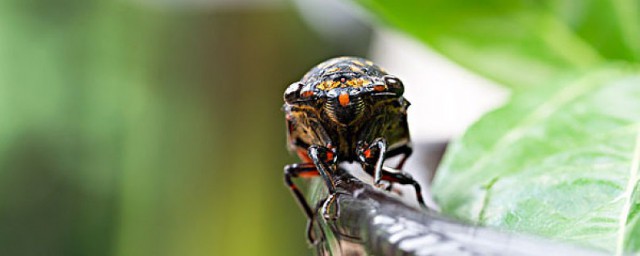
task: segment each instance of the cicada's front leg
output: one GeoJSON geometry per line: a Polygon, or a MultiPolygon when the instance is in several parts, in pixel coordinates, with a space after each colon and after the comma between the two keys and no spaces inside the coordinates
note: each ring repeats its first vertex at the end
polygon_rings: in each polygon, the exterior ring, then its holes
{"type": "MultiPolygon", "coordinates": [[[[385,154],[385,161],[390,158],[397,156],[400,156],[400,159],[398,163],[395,168],[395,169],[400,170],[402,170],[404,165],[413,152],[413,150],[410,144],[409,143],[405,143],[401,145],[392,149],[389,149],[385,154]]],[[[387,186],[387,191],[391,191],[393,187],[393,183],[390,183],[388,187],[387,186]]]]}
{"type": "Polygon", "coordinates": [[[401,155],[400,160],[395,168],[395,169],[402,170],[403,167],[406,161],[411,155],[413,153],[413,149],[409,143],[406,143],[399,146],[388,150],[385,154],[385,160],[396,156],[401,155]]]}
{"type": "Polygon", "coordinates": [[[382,182],[382,168],[385,156],[387,145],[385,138],[376,138],[371,144],[367,146],[364,142],[359,142],[357,153],[361,161],[366,172],[373,176],[374,180],[374,185],[379,188],[382,187],[381,180],[382,182]]]}
{"type": "Polygon", "coordinates": [[[334,176],[336,168],[336,163],[337,157],[335,149],[319,146],[311,146],[308,151],[308,155],[309,155],[326,184],[329,194],[322,207],[321,212],[325,219],[337,219],[339,212],[339,205],[335,202],[337,198],[335,181],[334,180],[334,176]]]}
{"type": "Polygon", "coordinates": [[[381,181],[384,180],[393,183],[399,183],[405,185],[412,185],[415,190],[417,201],[421,206],[426,208],[421,192],[421,187],[409,174],[399,170],[383,166],[386,153],[386,142],[382,137],[374,140],[368,147],[364,142],[360,142],[357,153],[362,163],[363,168],[366,172],[374,177],[374,184],[377,188],[382,186],[381,181]]]}
{"type": "Polygon", "coordinates": [[[427,207],[422,196],[421,187],[417,181],[409,174],[400,170],[389,168],[391,167],[383,167],[382,174],[382,179],[390,182],[397,183],[404,185],[412,185],[414,188],[416,196],[418,202],[422,207],[427,208],[427,207]]]}

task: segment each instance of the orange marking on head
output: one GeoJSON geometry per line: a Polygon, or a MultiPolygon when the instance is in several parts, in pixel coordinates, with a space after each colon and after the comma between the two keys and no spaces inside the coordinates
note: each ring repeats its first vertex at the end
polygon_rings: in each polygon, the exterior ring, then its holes
{"type": "Polygon", "coordinates": [[[383,85],[375,85],[374,88],[374,90],[380,92],[385,90],[385,86],[383,85]]]}
{"type": "Polygon", "coordinates": [[[344,92],[339,95],[339,102],[343,107],[349,104],[350,99],[349,98],[349,94],[345,92],[344,92]]]}

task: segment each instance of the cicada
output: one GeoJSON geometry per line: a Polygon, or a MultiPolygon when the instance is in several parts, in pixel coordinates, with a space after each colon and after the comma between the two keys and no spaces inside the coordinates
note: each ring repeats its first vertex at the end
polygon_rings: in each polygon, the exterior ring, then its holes
{"type": "MultiPolygon", "coordinates": [[[[368,60],[356,57],[338,57],[323,62],[312,68],[300,81],[290,84],[284,93],[284,110],[286,118],[288,147],[300,157],[301,163],[287,165],[284,169],[285,181],[309,219],[309,230],[313,221],[314,213],[301,192],[291,180],[296,177],[307,178],[321,176],[330,194],[322,206],[321,214],[327,219],[337,217],[338,207],[333,207],[336,196],[335,172],[338,165],[347,162],[359,162],[364,171],[373,177],[374,186],[383,187],[383,182],[414,185],[418,203],[424,206],[420,185],[408,174],[401,170],[406,160],[411,154],[410,135],[407,122],[407,109],[411,104],[403,97],[404,85],[398,77],[388,74],[381,68],[368,60]],[[385,160],[395,156],[400,156],[396,166],[392,167],[385,165],[385,160]]],[[[312,231],[308,230],[309,239],[313,244],[312,231]]]]}

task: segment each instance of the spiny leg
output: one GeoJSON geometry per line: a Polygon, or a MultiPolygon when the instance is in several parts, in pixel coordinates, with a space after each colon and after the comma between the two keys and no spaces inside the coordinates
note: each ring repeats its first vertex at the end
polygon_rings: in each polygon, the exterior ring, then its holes
{"type": "Polygon", "coordinates": [[[398,183],[404,185],[412,185],[415,191],[417,200],[422,207],[427,208],[427,207],[422,196],[421,187],[417,181],[409,174],[400,170],[399,170],[384,166],[382,172],[382,179],[392,182],[398,183]]]}
{"type": "MultiPolygon", "coordinates": [[[[399,147],[388,150],[385,154],[385,160],[399,155],[402,155],[400,160],[395,169],[402,170],[403,167],[406,161],[411,155],[413,153],[413,149],[409,143],[405,143],[400,146],[399,147]]],[[[387,191],[391,191],[393,188],[393,183],[390,183],[386,188],[387,191]]]]}
{"type": "MultiPolygon", "coordinates": [[[[412,185],[416,192],[416,196],[417,200],[422,207],[426,207],[421,191],[421,186],[407,173],[388,167],[382,165],[384,160],[389,156],[385,154],[386,144],[385,139],[380,138],[373,141],[370,146],[365,147],[364,143],[359,144],[358,154],[364,169],[368,174],[373,176],[376,186],[379,186],[381,180],[389,181],[391,184],[398,183],[405,185],[412,185]]],[[[392,153],[396,155],[406,151],[406,149],[397,151],[392,153]]],[[[408,154],[411,154],[410,147],[405,147],[409,149],[408,154]]]]}
{"type": "Polygon", "coordinates": [[[310,163],[300,163],[294,164],[286,165],[284,169],[284,174],[285,182],[295,196],[296,200],[302,208],[308,218],[313,218],[313,212],[308,204],[305,199],[302,193],[297,186],[293,183],[292,178],[305,177],[305,178],[310,177],[318,176],[319,174],[314,164],[310,163]]]}
{"type": "Polygon", "coordinates": [[[402,155],[400,161],[396,167],[395,169],[402,170],[403,167],[406,161],[411,155],[413,153],[413,149],[409,143],[407,143],[395,148],[391,149],[385,153],[385,159],[391,158],[395,156],[402,155]]]}
{"type": "Polygon", "coordinates": [[[314,164],[312,163],[298,163],[294,164],[286,165],[284,169],[284,179],[286,184],[290,189],[294,196],[296,200],[305,213],[307,217],[307,226],[306,230],[308,242],[313,245],[317,242],[313,232],[313,212],[302,193],[292,180],[292,178],[308,178],[317,177],[319,174],[314,164]]]}
{"type": "Polygon", "coordinates": [[[311,146],[308,151],[308,154],[314,163],[318,171],[324,180],[329,193],[329,197],[325,201],[322,207],[322,214],[325,219],[335,219],[338,217],[339,205],[335,203],[336,197],[336,186],[333,177],[336,160],[336,155],[334,151],[325,147],[317,146],[311,146]],[[335,206],[335,211],[330,209],[335,206]]]}

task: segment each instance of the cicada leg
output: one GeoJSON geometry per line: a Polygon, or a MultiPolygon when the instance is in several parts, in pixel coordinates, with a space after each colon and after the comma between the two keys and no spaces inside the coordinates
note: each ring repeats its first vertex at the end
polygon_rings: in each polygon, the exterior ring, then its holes
{"type": "MultiPolygon", "coordinates": [[[[406,161],[411,155],[413,152],[411,145],[407,143],[408,144],[403,144],[400,146],[396,148],[388,150],[385,154],[385,160],[396,156],[401,155],[400,161],[398,163],[395,168],[395,169],[402,170],[403,167],[406,161]]],[[[386,188],[387,191],[391,191],[393,187],[393,183],[388,184],[390,185],[386,188]]]]}
{"type": "Polygon", "coordinates": [[[309,178],[318,176],[319,174],[314,164],[310,163],[300,163],[298,164],[292,164],[285,166],[284,171],[284,176],[286,185],[288,186],[294,195],[297,201],[302,208],[305,213],[309,218],[313,218],[313,213],[310,207],[306,201],[302,193],[292,180],[292,178],[296,178],[300,177],[305,178],[309,178]]]}
{"type": "Polygon", "coordinates": [[[361,161],[366,172],[373,176],[374,180],[374,185],[377,187],[381,187],[382,173],[382,169],[383,163],[385,159],[385,155],[387,146],[385,138],[376,138],[367,148],[362,141],[358,147],[358,154],[361,161]]]}
{"type": "Polygon", "coordinates": [[[339,205],[335,202],[337,198],[335,182],[333,177],[336,159],[336,155],[333,150],[325,147],[317,146],[311,146],[308,151],[308,155],[312,160],[323,179],[324,180],[329,193],[329,197],[325,201],[322,208],[322,214],[325,219],[335,219],[338,217],[339,209],[339,205]]]}
{"type": "Polygon", "coordinates": [[[295,198],[307,217],[307,230],[306,230],[308,242],[313,245],[316,244],[317,240],[314,235],[313,230],[313,219],[314,215],[312,210],[299,188],[293,183],[292,178],[310,178],[319,176],[319,173],[313,163],[300,163],[294,164],[286,165],[284,169],[284,177],[286,185],[289,187],[295,198]]]}
{"type": "Polygon", "coordinates": [[[386,181],[398,183],[404,185],[412,185],[415,191],[417,200],[421,207],[427,208],[422,196],[421,187],[417,181],[409,174],[400,170],[395,169],[388,167],[383,167],[382,174],[382,180],[386,180],[386,181]]]}
{"type": "Polygon", "coordinates": [[[413,152],[413,150],[410,144],[404,144],[396,148],[392,149],[391,149],[385,153],[385,160],[399,155],[402,155],[398,164],[395,168],[395,169],[402,170],[403,167],[406,161],[411,155],[413,152]]]}
{"type": "MultiPolygon", "coordinates": [[[[393,168],[382,166],[385,158],[390,157],[386,153],[386,141],[382,138],[377,138],[367,147],[362,143],[361,143],[357,152],[362,163],[363,167],[366,172],[374,177],[374,184],[379,188],[382,180],[391,182],[391,184],[398,183],[405,185],[412,185],[415,189],[417,201],[421,206],[426,208],[422,195],[420,186],[409,174],[397,169],[391,169],[393,168]]],[[[404,153],[405,151],[405,159],[410,154],[411,148],[407,146],[403,149],[392,153],[396,155],[404,153]]]]}

